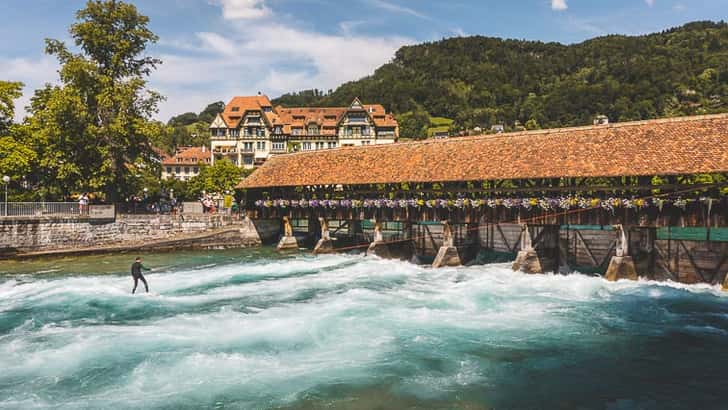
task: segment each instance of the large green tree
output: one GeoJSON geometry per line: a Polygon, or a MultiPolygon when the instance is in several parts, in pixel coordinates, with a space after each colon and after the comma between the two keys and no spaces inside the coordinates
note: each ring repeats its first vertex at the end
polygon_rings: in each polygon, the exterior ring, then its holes
{"type": "Polygon", "coordinates": [[[62,41],[46,39],[46,52],[57,57],[61,65],[59,72],[61,85],[57,87],[47,87],[37,92],[31,108],[31,126],[45,145],[44,155],[48,155],[44,165],[49,166],[48,177],[57,178],[59,189],[64,191],[79,190],[97,190],[105,193],[107,200],[115,201],[131,193],[153,154],[149,141],[159,129],[149,125],[151,117],[157,110],[157,106],[162,97],[157,93],[148,89],[146,78],[161,61],[145,55],[146,46],[157,41],[157,36],[148,29],[149,18],[138,12],[135,6],[116,0],[88,1],[85,8],[77,12],[77,22],[70,27],[70,35],[80,52],[73,52],[62,41]]]}
{"type": "MultiPolygon", "coordinates": [[[[27,177],[37,165],[38,156],[33,148],[30,134],[24,125],[14,123],[15,109],[14,100],[21,96],[23,84],[18,82],[0,81],[0,176],[10,176],[12,185],[19,187],[21,181],[25,182],[27,177]]],[[[21,197],[23,192],[16,189],[12,192],[21,192],[21,197]]]]}

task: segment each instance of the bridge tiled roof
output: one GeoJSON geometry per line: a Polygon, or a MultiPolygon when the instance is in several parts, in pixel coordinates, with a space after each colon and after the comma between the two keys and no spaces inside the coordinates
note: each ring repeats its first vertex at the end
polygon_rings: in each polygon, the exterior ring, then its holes
{"type": "Polygon", "coordinates": [[[582,127],[534,131],[360,147],[353,147],[273,156],[251,175],[240,183],[240,188],[256,188],[334,184],[354,185],[376,183],[433,182],[569,177],[593,177],[667,175],[728,172],[728,113],[718,115],[686,117],[582,127]]]}

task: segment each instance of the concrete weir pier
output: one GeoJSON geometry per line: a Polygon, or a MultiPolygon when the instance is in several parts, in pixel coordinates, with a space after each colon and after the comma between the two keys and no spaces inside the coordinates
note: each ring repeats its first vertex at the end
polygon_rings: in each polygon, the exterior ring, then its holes
{"type": "Polygon", "coordinates": [[[299,249],[298,241],[293,234],[293,230],[288,217],[283,217],[283,227],[284,235],[280,240],[277,246],[277,251],[291,251],[299,249]]]}
{"type": "Polygon", "coordinates": [[[624,231],[622,225],[615,225],[614,228],[617,236],[616,243],[616,255],[611,259],[605,275],[605,278],[610,281],[616,281],[622,279],[637,280],[638,276],[633,259],[628,254],[628,242],[624,231]]]}
{"type": "Polygon", "coordinates": [[[454,241],[451,228],[447,221],[442,221],[443,239],[443,244],[439,249],[432,266],[433,268],[461,266],[462,264],[461,259],[459,255],[458,250],[454,245],[454,241]]]}
{"type": "Polygon", "coordinates": [[[313,250],[313,254],[320,254],[331,253],[335,252],[332,239],[331,240],[329,226],[325,218],[321,217],[319,219],[319,223],[321,227],[321,237],[318,241],[313,250]]]}
{"type": "Polygon", "coordinates": [[[540,274],[544,272],[539,256],[536,250],[534,249],[530,233],[526,224],[521,225],[520,245],[520,249],[512,266],[512,270],[532,274],[540,274]]]}

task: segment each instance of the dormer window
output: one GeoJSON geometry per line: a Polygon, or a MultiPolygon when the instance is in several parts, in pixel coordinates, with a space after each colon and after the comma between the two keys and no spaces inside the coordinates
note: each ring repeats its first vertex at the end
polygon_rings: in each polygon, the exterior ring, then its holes
{"type": "Polygon", "coordinates": [[[232,107],[231,111],[234,112],[239,112],[240,108],[241,107],[235,106],[233,107],[232,107]]]}
{"type": "Polygon", "coordinates": [[[263,111],[267,113],[272,112],[272,107],[268,106],[264,107],[263,106],[263,111]]]}
{"type": "Polygon", "coordinates": [[[308,134],[311,135],[318,135],[319,133],[319,129],[317,125],[309,125],[308,128],[308,134]]]}

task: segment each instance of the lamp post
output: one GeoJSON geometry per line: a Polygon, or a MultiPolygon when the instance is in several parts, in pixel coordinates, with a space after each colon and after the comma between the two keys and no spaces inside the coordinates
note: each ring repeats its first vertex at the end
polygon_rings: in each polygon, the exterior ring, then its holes
{"type": "Polygon", "coordinates": [[[174,189],[172,188],[171,187],[169,191],[170,199],[174,199],[174,189]]]}
{"type": "Polygon", "coordinates": [[[8,186],[10,181],[10,177],[8,175],[4,175],[2,179],[5,185],[5,203],[4,216],[8,217],[8,186]]]}

